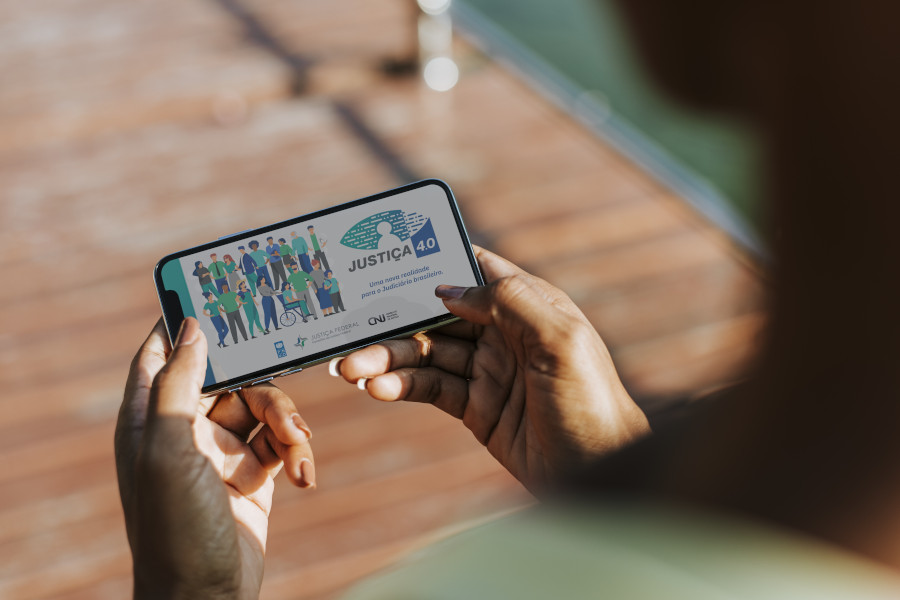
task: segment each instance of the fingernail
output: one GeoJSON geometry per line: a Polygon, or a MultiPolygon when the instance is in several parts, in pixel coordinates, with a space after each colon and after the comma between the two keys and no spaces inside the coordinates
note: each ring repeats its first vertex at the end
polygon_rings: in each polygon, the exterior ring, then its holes
{"type": "Polygon", "coordinates": [[[316,488],[315,473],[315,469],[311,460],[307,458],[303,458],[300,462],[299,469],[299,480],[302,487],[307,488],[316,488]]]}
{"type": "Polygon", "coordinates": [[[463,296],[468,288],[466,287],[444,285],[440,285],[436,287],[434,294],[439,298],[446,299],[457,299],[463,296]]]}
{"type": "Polygon", "coordinates": [[[361,390],[366,390],[366,384],[369,379],[367,378],[360,378],[357,382],[357,387],[361,390]]]}
{"type": "Polygon", "coordinates": [[[299,414],[294,413],[291,418],[293,425],[305,435],[308,442],[311,438],[311,431],[305,425],[299,414]]]}
{"type": "Polygon", "coordinates": [[[344,359],[344,357],[338,357],[333,359],[329,362],[328,369],[330,375],[334,377],[341,377],[340,368],[340,364],[344,359]]]}
{"type": "Polygon", "coordinates": [[[189,319],[187,318],[182,321],[176,340],[175,345],[176,347],[189,345],[196,341],[199,330],[199,325],[196,319],[189,319]]]}

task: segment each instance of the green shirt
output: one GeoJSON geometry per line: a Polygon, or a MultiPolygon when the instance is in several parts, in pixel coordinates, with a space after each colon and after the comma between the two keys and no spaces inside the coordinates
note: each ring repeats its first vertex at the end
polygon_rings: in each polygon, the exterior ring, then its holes
{"type": "Polygon", "coordinates": [[[217,261],[211,264],[210,264],[208,268],[214,279],[220,279],[226,277],[225,263],[221,261],[217,261]]]}
{"type": "Polygon", "coordinates": [[[233,262],[231,263],[225,264],[225,268],[228,274],[232,273],[236,268],[237,264],[233,262]]]}
{"type": "Polygon", "coordinates": [[[261,268],[266,265],[268,258],[268,254],[263,250],[259,249],[250,253],[256,263],[258,268],[261,268]]]}
{"type": "Polygon", "coordinates": [[[327,288],[329,293],[332,294],[339,292],[339,287],[337,279],[332,277],[332,278],[325,279],[324,284],[326,286],[330,285],[330,288],[327,288]]]}
{"type": "Polygon", "coordinates": [[[213,301],[205,304],[203,307],[204,310],[208,310],[211,314],[212,317],[220,316],[219,308],[220,304],[218,301],[213,301]]]}
{"type": "Polygon", "coordinates": [[[298,272],[289,274],[287,280],[293,286],[295,290],[299,292],[307,289],[310,282],[313,282],[312,278],[302,270],[298,270],[298,272]]]}
{"type": "Polygon", "coordinates": [[[284,258],[292,256],[292,251],[291,247],[286,244],[281,244],[278,249],[280,256],[284,258]]]}
{"type": "Polygon", "coordinates": [[[239,310],[239,305],[237,301],[237,292],[230,291],[220,295],[218,300],[225,309],[227,313],[233,312],[239,310]]]}
{"type": "Polygon", "coordinates": [[[238,292],[238,294],[244,303],[243,308],[248,317],[252,317],[256,309],[253,298],[250,292],[246,291],[247,292],[238,292]]]}
{"type": "Polygon", "coordinates": [[[307,253],[309,249],[305,239],[301,237],[297,237],[292,239],[292,243],[293,249],[298,255],[307,253]]]}
{"type": "Polygon", "coordinates": [[[318,240],[316,234],[311,234],[310,238],[311,240],[314,251],[320,251],[320,248],[318,240]]]}
{"type": "Polygon", "coordinates": [[[587,507],[561,506],[548,510],[532,510],[464,532],[419,552],[393,568],[367,578],[348,593],[341,594],[342,600],[391,600],[409,598],[434,600],[505,599],[528,600],[593,598],[691,600],[762,600],[787,599],[846,600],[880,600],[900,598],[900,577],[895,570],[846,549],[758,520],[741,521],[737,514],[731,516],[705,508],[689,509],[637,502],[635,498],[618,498],[587,507]]]}

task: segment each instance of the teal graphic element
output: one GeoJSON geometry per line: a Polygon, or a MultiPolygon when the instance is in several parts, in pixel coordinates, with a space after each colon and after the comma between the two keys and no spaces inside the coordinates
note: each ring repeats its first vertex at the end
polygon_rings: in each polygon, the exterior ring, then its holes
{"type": "Polygon", "coordinates": [[[295,346],[304,347],[305,343],[308,339],[309,338],[302,337],[298,337],[298,341],[293,345],[295,346]]]}
{"type": "MultiPolygon", "coordinates": [[[[190,295],[184,273],[181,268],[180,261],[174,260],[170,260],[163,265],[161,272],[161,276],[165,290],[173,290],[177,293],[184,317],[197,317],[190,295]]],[[[213,374],[211,362],[207,359],[207,368],[204,382],[204,386],[208,386],[215,383],[215,378],[213,374]]]]}
{"type": "Polygon", "coordinates": [[[387,230],[391,236],[396,236],[401,241],[406,241],[418,232],[429,220],[422,214],[411,212],[405,212],[401,210],[390,210],[380,212],[360,221],[346,232],[340,241],[341,245],[360,250],[378,250],[378,244],[383,234],[384,227],[379,231],[379,224],[387,223],[391,226],[387,230]]]}

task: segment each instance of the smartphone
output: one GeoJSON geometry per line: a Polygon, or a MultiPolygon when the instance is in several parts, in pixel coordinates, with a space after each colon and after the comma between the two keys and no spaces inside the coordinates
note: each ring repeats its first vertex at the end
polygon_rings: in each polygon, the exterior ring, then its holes
{"type": "Polygon", "coordinates": [[[208,341],[208,364],[202,392],[208,394],[231,391],[292,373],[377,342],[410,335],[457,320],[432,293],[438,283],[465,286],[484,285],[453,193],[444,181],[429,179],[253,230],[241,232],[168,255],[155,266],[154,277],[167,330],[172,341],[185,317],[196,317],[208,341]]]}

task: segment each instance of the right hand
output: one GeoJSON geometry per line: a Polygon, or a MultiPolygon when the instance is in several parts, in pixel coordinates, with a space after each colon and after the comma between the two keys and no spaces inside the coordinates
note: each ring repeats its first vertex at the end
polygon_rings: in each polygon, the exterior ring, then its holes
{"type": "Polygon", "coordinates": [[[341,376],[364,387],[373,398],[385,401],[403,400],[430,403],[461,420],[496,459],[532,492],[538,493],[566,474],[649,433],[647,419],[622,386],[605,345],[586,317],[562,291],[488,251],[475,247],[476,255],[488,283],[484,286],[467,288],[440,286],[435,291],[450,312],[465,320],[409,339],[391,340],[357,351],[336,364],[341,376]]]}

